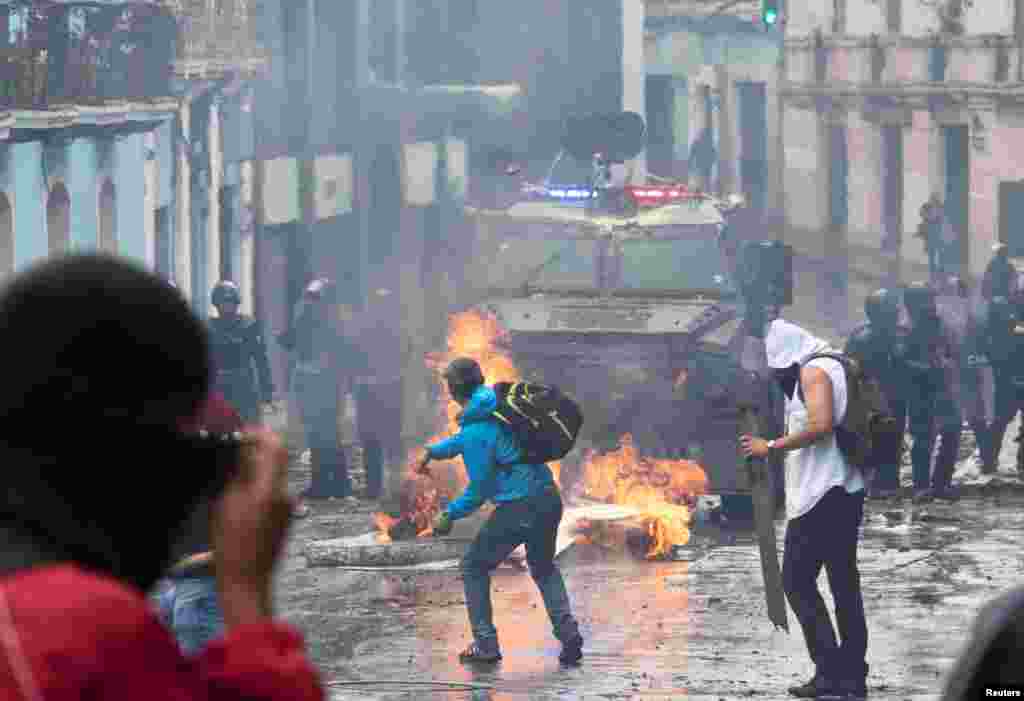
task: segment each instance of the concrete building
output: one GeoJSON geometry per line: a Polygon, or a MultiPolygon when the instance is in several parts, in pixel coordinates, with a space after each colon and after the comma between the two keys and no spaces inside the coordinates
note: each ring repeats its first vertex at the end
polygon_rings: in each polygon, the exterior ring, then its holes
{"type": "Polygon", "coordinates": [[[924,242],[915,236],[921,205],[933,194],[942,199],[955,234],[963,271],[977,277],[990,259],[991,246],[997,239],[1008,242],[1016,255],[1024,255],[1024,232],[1017,223],[1024,208],[1023,171],[1012,156],[1024,147],[1024,107],[1021,103],[1024,74],[1024,4],[1018,0],[788,0],[784,15],[785,37],[784,136],[785,140],[784,183],[789,234],[797,249],[811,256],[841,260],[855,270],[880,277],[920,278],[928,273],[924,242]]]}
{"type": "Polygon", "coordinates": [[[251,232],[242,197],[252,151],[251,104],[244,81],[264,62],[256,46],[248,3],[205,0],[110,2],[98,4],[63,2],[0,2],[0,183],[0,276],[54,253],[98,249],[132,258],[173,280],[205,318],[210,287],[220,278],[234,278],[243,284],[243,311],[252,311],[251,232]]]}
{"type": "Polygon", "coordinates": [[[750,205],[767,214],[779,211],[782,203],[780,183],[774,164],[778,162],[781,135],[778,67],[781,51],[781,34],[761,25],[759,0],[724,3],[705,0],[647,0],[645,24],[646,114],[648,129],[647,162],[652,173],[668,177],[689,178],[693,185],[723,195],[742,193],[750,205]],[[714,157],[711,163],[710,184],[699,177],[697,151],[702,138],[709,140],[714,157]]]}
{"type": "Polygon", "coordinates": [[[66,3],[0,2],[0,145],[0,275],[6,275],[48,255],[72,250],[99,249],[118,253],[152,265],[155,261],[154,215],[170,194],[160,190],[160,166],[151,132],[174,114],[178,103],[172,94],[168,69],[175,55],[176,19],[165,7],[151,3],[117,3],[98,6],[66,3]]]}

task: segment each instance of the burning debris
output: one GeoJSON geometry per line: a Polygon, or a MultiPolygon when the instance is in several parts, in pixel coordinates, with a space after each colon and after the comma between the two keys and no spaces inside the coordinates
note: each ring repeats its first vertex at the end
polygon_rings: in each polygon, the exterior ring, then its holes
{"type": "MultiPolygon", "coordinates": [[[[695,508],[696,496],[706,492],[708,479],[698,463],[687,460],[666,460],[641,457],[636,451],[631,434],[620,438],[620,449],[606,454],[586,453],[582,472],[582,496],[588,499],[637,509],[637,515],[629,520],[612,524],[583,522],[576,527],[580,538],[619,550],[626,549],[648,559],[668,557],[673,547],[688,543],[691,511],[695,508]]],[[[472,309],[451,316],[447,352],[427,358],[429,367],[437,373],[443,396],[439,420],[443,428],[430,442],[457,431],[460,406],[448,399],[441,373],[456,357],[472,357],[479,363],[488,383],[516,381],[522,379],[510,356],[502,347],[506,332],[494,316],[472,309]]],[[[432,518],[441,511],[443,500],[449,499],[467,484],[463,470],[450,461],[434,463],[430,478],[416,474],[417,455],[411,454],[407,461],[407,475],[403,482],[400,513],[397,517],[382,513],[373,516],[380,543],[430,536],[432,518]]],[[[556,482],[560,474],[560,463],[551,463],[556,482]]]]}
{"type": "Polygon", "coordinates": [[[636,517],[625,522],[591,524],[585,521],[578,525],[578,531],[585,539],[613,548],[627,547],[632,553],[645,548],[646,559],[659,559],[669,555],[673,546],[684,545],[689,541],[689,525],[692,511],[696,509],[696,496],[706,493],[707,477],[700,465],[690,460],[670,460],[646,458],[637,454],[631,434],[622,436],[619,450],[605,454],[587,453],[583,467],[582,492],[588,498],[606,503],[636,507],[640,512],[636,517]]]}
{"type": "MultiPolygon", "coordinates": [[[[428,357],[427,364],[436,374],[441,389],[442,405],[439,414],[440,431],[427,442],[435,442],[459,430],[457,418],[461,409],[458,404],[449,399],[442,374],[449,363],[459,357],[471,357],[478,362],[489,384],[521,380],[521,376],[510,356],[500,347],[507,333],[494,316],[480,311],[472,310],[452,315],[449,321],[448,352],[428,357]]],[[[442,498],[450,498],[468,484],[463,470],[451,461],[438,461],[433,464],[431,477],[416,475],[415,468],[419,461],[417,454],[410,454],[407,459],[406,474],[402,487],[401,514],[396,518],[382,513],[374,514],[374,523],[382,542],[413,537],[425,537],[431,535],[430,525],[434,516],[441,511],[442,498]]],[[[550,463],[556,482],[560,472],[560,463],[550,463]]]]}

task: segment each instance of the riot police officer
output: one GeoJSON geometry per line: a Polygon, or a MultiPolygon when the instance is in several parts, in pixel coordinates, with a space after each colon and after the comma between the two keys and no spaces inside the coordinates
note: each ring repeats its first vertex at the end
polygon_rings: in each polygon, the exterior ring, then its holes
{"type": "Polygon", "coordinates": [[[927,283],[916,282],[906,288],[903,301],[912,325],[907,338],[907,351],[901,364],[907,376],[909,429],[913,442],[911,454],[915,500],[924,501],[934,498],[952,498],[951,480],[958,454],[962,422],[962,414],[955,397],[956,373],[960,366],[959,347],[946,323],[939,317],[934,289],[927,283]],[[936,435],[941,440],[933,472],[931,460],[936,435]]]}
{"type": "Polygon", "coordinates": [[[882,498],[893,496],[900,488],[900,472],[903,443],[903,432],[907,419],[907,393],[906,380],[898,365],[906,353],[908,329],[900,324],[900,308],[897,292],[883,288],[872,293],[865,301],[864,309],[868,322],[855,329],[848,339],[845,353],[859,361],[865,372],[878,381],[892,414],[900,428],[899,433],[893,437],[893,443],[885,449],[887,457],[884,463],[874,466],[876,470],[871,490],[872,496],[882,498]]]}
{"type": "MultiPolygon", "coordinates": [[[[1003,297],[995,297],[990,301],[988,319],[989,353],[996,380],[996,401],[995,420],[991,430],[991,438],[994,448],[993,461],[998,456],[1008,425],[1020,410],[1024,409],[1024,329],[1018,327],[1019,312],[1009,300],[1003,297]]],[[[1022,451],[1018,449],[1017,464],[1020,471],[1022,464],[1022,451]]]]}
{"type": "Polygon", "coordinates": [[[219,315],[209,320],[216,389],[235,407],[245,423],[259,422],[261,418],[260,402],[269,403],[273,401],[274,391],[270,366],[262,326],[257,320],[239,313],[241,298],[238,286],[230,281],[219,281],[212,291],[211,300],[219,315]]]}
{"type": "Polygon", "coordinates": [[[337,326],[335,300],[336,288],[332,281],[319,277],[308,285],[296,307],[292,327],[281,344],[296,354],[291,386],[295,393],[312,459],[312,484],[303,496],[314,499],[343,498],[353,496],[346,455],[341,445],[338,424],[343,384],[347,380],[345,355],[346,343],[337,326]]]}

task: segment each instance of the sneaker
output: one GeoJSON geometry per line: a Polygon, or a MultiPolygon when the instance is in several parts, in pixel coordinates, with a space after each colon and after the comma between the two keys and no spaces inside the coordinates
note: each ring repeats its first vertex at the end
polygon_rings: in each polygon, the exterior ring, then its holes
{"type": "Polygon", "coordinates": [[[808,682],[798,686],[791,687],[787,690],[790,695],[799,698],[819,698],[824,695],[836,692],[836,685],[826,680],[824,676],[817,672],[808,682]]]}
{"type": "Polygon", "coordinates": [[[578,634],[563,644],[559,657],[559,661],[565,665],[570,665],[578,663],[582,658],[583,637],[578,634]]]}
{"type": "Polygon", "coordinates": [[[472,642],[464,651],[459,654],[459,660],[463,663],[497,663],[503,658],[496,644],[492,645],[482,645],[477,642],[472,642]]]}
{"type": "Polygon", "coordinates": [[[946,486],[944,487],[933,489],[934,498],[938,500],[949,501],[953,502],[958,501],[960,497],[959,490],[952,486],[946,486]]]}
{"type": "Polygon", "coordinates": [[[882,500],[891,499],[900,496],[900,489],[897,487],[879,487],[871,489],[869,498],[882,500]]]}

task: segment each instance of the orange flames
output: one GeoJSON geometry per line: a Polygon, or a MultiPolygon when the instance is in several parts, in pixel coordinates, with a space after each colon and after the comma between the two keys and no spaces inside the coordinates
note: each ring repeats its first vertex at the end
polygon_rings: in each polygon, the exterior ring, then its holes
{"type": "MultiPolygon", "coordinates": [[[[696,462],[685,460],[664,460],[643,458],[635,451],[632,435],[622,436],[619,450],[605,454],[586,453],[581,480],[584,495],[591,499],[641,509],[638,526],[646,529],[650,542],[647,555],[651,560],[668,554],[672,546],[686,544],[689,539],[690,510],[694,505],[696,495],[705,493],[707,482],[705,473],[696,462]]],[[[426,365],[436,373],[441,389],[440,432],[427,442],[433,443],[459,430],[457,419],[461,407],[449,398],[442,374],[449,363],[460,356],[477,359],[488,383],[513,382],[522,379],[510,356],[501,347],[508,334],[493,315],[471,310],[450,316],[447,352],[428,357],[426,365]]],[[[374,515],[374,524],[379,532],[381,542],[389,542],[388,530],[404,521],[405,532],[421,537],[431,535],[430,522],[440,510],[441,498],[453,496],[466,487],[467,481],[464,469],[454,461],[431,463],[431,476],[419,476],[414,471],[423,453],[415,450],[407,459],[407,477],[404,482],[399,519],[380,513],[374,515]]],[[[550,463],[556,481],[560,478],[561,464],[550,463]]]]}
{"type": "Polygon", "coordinates": [[[672,546],[686,544],[689,540],[690,511],[695,505],[695,496],[706,492],[708,478],[698,463],[687,460],[672,460],[645,458],[637,453],[631,435],[627,434],[621,438],[619,450],[605,454],[587,453],[583,467],[582,485],[584,494],[591,499],[640,509],[641,513],[636,519],[649,536],[648,559],[655,559],[668,555],[672,546]]]}

